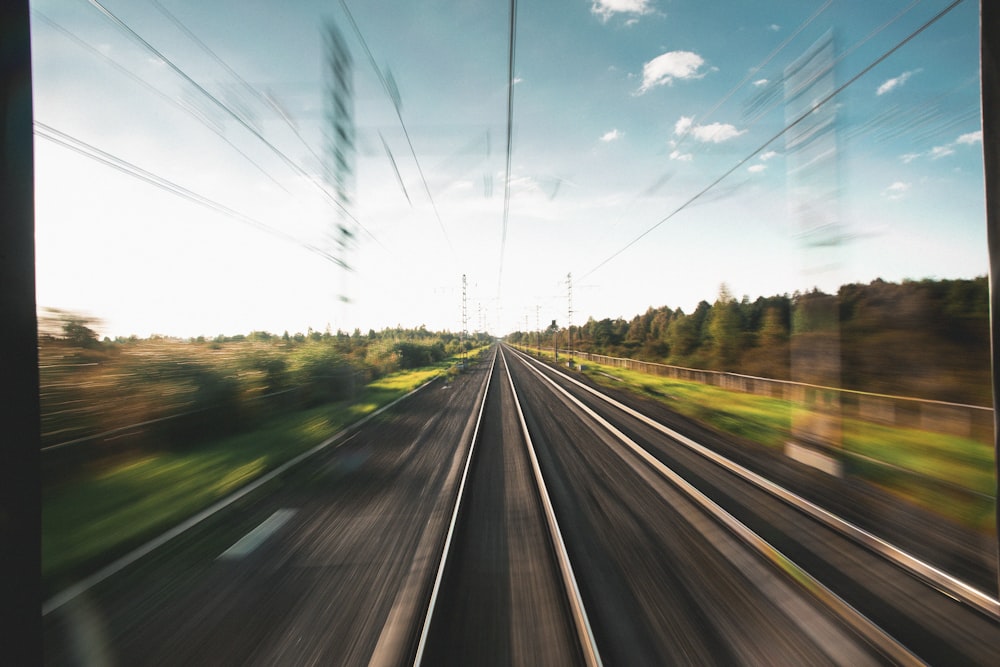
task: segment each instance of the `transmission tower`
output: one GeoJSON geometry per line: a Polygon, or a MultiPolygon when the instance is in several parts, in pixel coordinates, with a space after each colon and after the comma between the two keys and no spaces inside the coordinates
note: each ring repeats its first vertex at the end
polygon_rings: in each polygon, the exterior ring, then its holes
{"type": "Polygon", "coordinates": [[[465,343],[467,336],[467,281],[466,274],[462,274],[462,321],[461,344],[461,351],[462,365],[464,369],[466,359],[466,347],[465,343]]]}
{"type": "Polygon", "coordinates": [[[540,306],[536,304],[536,333],[537,353],[540,358],[540,306]]]}
{"type": "Polygon", "coordinates": [[[325,178],[332,190],[337,206],[336,216],[330,236],[335,246],[336,257],[344,275],[339,300],[345,304],[351,302],[347,282],[351,270],[348,254],[353,247],[356,235],[355,224],[350,214],[354,176],[355,134],[353,88],[353,62],[345,40],[335,25],[330,21],[326,26],[327,128],[325,178]]]}
{"type": "Polygon", "coordinates": [[[573,348],[572,334],[573,310],[572,279],[572,274],[568,272],[567,277],[568,312],[568,329],[567,327],[569,342],[569,365],[572,366],[573,348]]]}

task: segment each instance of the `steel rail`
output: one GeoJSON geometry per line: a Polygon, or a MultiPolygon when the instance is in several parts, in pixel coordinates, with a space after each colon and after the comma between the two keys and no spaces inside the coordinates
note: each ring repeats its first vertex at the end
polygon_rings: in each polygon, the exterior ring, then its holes
{"type": "Polygon", "coordinates": [[[921,665],[926,664],[897,640],[769,543],[620,430],[531,364],[525,362],[525,355],[517,354],[525,366],[625,445],[647,464],[743,542],[814,597],[880,652],[898,665],[921,665]]]}
{"type": "MultiPolygon", "coordinates": [[[[559,371],[543,365],[563,378],[598,398],[626,413],[740,477],[828,527],[862,545],[949,596],[971,606],[995,619],[1000,619],[1000,601],[969,584],[804,498],[795,493],[736,463],[709,448],[559,371]]],[[[523,353],[519,353],[520,357],[538,363],[523,353]]]]}
{"type": "Polygon", "coordinates": [[[486,390],[484,391],[469,449],[456,497],[454,508],[446,535],[441,557],[435,577],[416,652],[412,665],[417,666],[422,665],[424,653],[426,649],[432,621],[450,552],[467,483],[472,460],[479,434],[486,403],[489,393],[489,386],[499,353],[499,344],[489,368],[485,384],[486,390]]]}
{"type": "Polygon", "coordinates": [[[506,374],[509,382],[533,471],[539,496],[542,503],[550,535],[565,588],[585,663],[591,667],[603,665],[569,557],[543,477],[537,457],[505,355],[503,355],[506,374]]]}

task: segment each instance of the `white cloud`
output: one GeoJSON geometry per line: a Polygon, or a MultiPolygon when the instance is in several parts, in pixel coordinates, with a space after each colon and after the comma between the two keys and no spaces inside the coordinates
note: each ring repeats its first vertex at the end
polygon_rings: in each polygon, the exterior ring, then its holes
{"type": "Polygon", "coordinates": [[[601,136],[600,140],[604,142],[609,142],[614,141],[622,137],[623,133],[620,132],[615,128],[601,136]]]}
{"type": "Polygon", "coordinates": [[[767,28],[771,31],[776,32],[780,30],[782,28],[777,24],[772,24],[767,28]]]}
{"type": "Polygon", "coordinates": [[[886,188],[882,193],[883,196],[890,200],[900,200],[911,187],[911,184],[900,181],[896,181],[886,188]]]}
{"type": "Polygon", "coordinates": [[[755,164],[748,167],[748,172],[753,173],[758,173],[762,172],[767,169],[766,165],[760,164],[755,164]]]}
{"type": "Polygon", "coordinates": [[[876,91],[876,95],[880,96],[893,90],[898,87],[904,85],[907,81],[916,71],[906,71],[896,77],[888,79],[879,86],[876,91]]]}
{"type": "Polygon", "coordinates": [[[697,139],[703,142],[720,143],[744,134],[747,130],[737,130],[735,126],[716,122],[706,125],[696,125],[691,128],[691,134],[697,139]]]}
{"type": "Polygon", "coordinates": [[[673,150],[670,154],[670,159],[680,161],[691,161],[693,158],[692,154],[686,153],[682,154],[677,150],[673,150]]]}
{"type": "Polygon", "coordinates": [[[769,81],[765,78],[761,78],[753,82],[753,86],[760,87],[766,85],[769,81]]]}
{"type": "MultiPolygon", "coordinates": [[[[710,143],[720,143],[744,134],[747,130],[738,130],[735,126],[718,122],[705,125],[697,125],[693,123],[693,117],[681,116],[674,126],[674,135],[681,135],[689,134],[701,142],[710,143]]],[[[671,146],[676,144],[671,140],[671,146]]]]}
{"type": "MultiPolygon", "coordinates": [[[[533,193],[542,192],[542,189],[538,182],[531,176],[520,176],[512,175],[509,182],[511,190],[526,193],[533,193]]],[[[504,174],[497,172],[501,183],[504,178],[504,174]]]]}
{"type": "Polygon", "coordinates": [[[640,95],[655,86],[672,84],[674,79],[684,79],[699,78],[704,75],[698,71],[704,63],[704,59],[697,54],[689,51],[671,51],[663,54],[644,64],[643,69],[643,83],[639,91],[640,95]]]}
{"type": "Polygon", "coordinates": [[[679,120],[675,124],[674,129],[674,133],[678,135],[684,134],[691,126],[693,121],[693,117],[681,116],[679,120]]]}
{"type": "Polygon", "coordinates": [[[938,159],[950,155],[954,154],[954,150],[951,145],[946,145],[942,146],[937,146],[932,148],[929,154],[932,159],[938,159]]]}
{"type": "Polygon", "coordinates": [[[777,156],[777,151],[767,151],[759,156],[760,161],[767,161],[777,156]]]}
{"type": "Polygon", "coordinates": [[[958,137],[955,143],[969,145],[982,142],[982,130],[977,131],[964,134],[958,137]]]}
{"type": "Polygon", "coordinates": [[[602,21],[607,22],[615,13],[623,13],[643,15],[652,12],[649,0],[594,0],[591,8],[591,12],[601,18],[602,21]]]}
{"type": "Polygon", "coordinates": [[[955,147],[961,145],[973,145],[982,142],[982,130],[966,133],[961,135],[953,142],[933,147],[931,150],[925,153],[907,153],[900,156],[901,161],[906,165],[921,157],[928,157],[935,160],[955,154],[955,147]]]}

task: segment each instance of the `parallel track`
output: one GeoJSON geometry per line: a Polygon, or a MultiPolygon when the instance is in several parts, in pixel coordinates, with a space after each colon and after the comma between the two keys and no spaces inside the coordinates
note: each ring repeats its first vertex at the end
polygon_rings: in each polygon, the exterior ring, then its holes
{"type": "MultiPolygon", "coordinates": [[[[943,572],[759,475],[729,460],[718,453],[559,371],[517,352],[517,357],[552,393],[598,424],[613,438],[619,456],[632,458],[634,467],[640,463],[679,490],[751,550],[789,578],[885,658],[896,664],[922,664],[926,658],[912,651],[909,643],[925,629],[951,634],[954,645],[981,657],[990,654],[989,639],[977,636],[972,627],[984,629],[990,637],[997,634],[997,600],[943,572]],[[685,473],[674,470],[662,450],[650,447],[649,430],[638,443],[631,426],[620,428],[625,419],[635,420],[666,437],[675,449],[677,444],[717,466],[723,473],[748,484],[816,522],[818,534],[830,531],[872,555],[908,575],[912,583],[905,585],[914,604],[933,603],[938,591],[945,594],[937,600],[938,611],[925,613],[922,608],[904,610],[908,621],[901,624],[892,618],[896,631],[909,627],[902,635],[894,636],[839,594],[839,586],[827,587],[828,570],[812,570],[827,557],[812,558],[810,567],[801,567],[729,510],[736,496],[728,497],[721,505],[708,496],[720,490],[718,477],[712,485],[716,490],[709,493],[685,473]],[[964,615],[956,615],[955,601],[966,608],[964,615]]],[[[923,636],[916,644],[933,654],[932,663],[941,660],[948,650],[923,636]]],[[[886,608],[898,603],[883,599],[867,608],[886,608]]],[[[863,585],[868,572],[855,572],[861,577],[855,587],[863,585]]]]}
{"type": "MultiPolygon", "coordinates": [[[[486,566],[470,561],[467,551],[479,552],[495,547],[498,542],[511,550],[509,557],[512,562],[536,561],[530,570],[548,572],[547,577],[561,599],[553,605],[550,616],[558,616],[563,626],[556,635],[567,638],[564,656],[571,655],[573,663],[597,666],[602,664],[573,570],[528,430],[514,384],[499,347],[492,362],[472,444],[469,452],[427,607],[413,665],[438,664],[442,659],[442,645],[464,641],[484,644],[479,650],[503,655],[519,651],[517,646],[490,647],[488,643],[510,641],[509,635],[517,635],[508,626],[520,625],[536,635],[524,643],[539,645],[559,643],[558,637],[551,636],[552,626],[540,621],[535,627],[521,619],[505,618],[508,613],[519,613],[512,602],[510,612],[492,599],[495,615],[489,623],[481,623],[463,631],[483,634],[482,638],[471,640],[455,636],[464,630],[448,626],[445,620],[449,612],[445,607],[457,598],[474,597],[492,589],[506,590],[508,576],[511,588],[537,586],[539,582],[516,581],[516,572],[496,572],[494,563],[486,566]],[[507,529],[511,534],[531,532],[523,514],[515,517],[473,514],[473,508],[482,509],[471,497],[481,488],[499,485],[507,495],[513,482],[503,478],[516,476],[510,465],[510,459],[523,456],[531,463],[532,502],[537,504],[547,543],[532,553],[520,553],[496,533],[507,529]],[[516,439],[505,429],[502,436],[494,430],[492,443],[483,444],[484,432],[502,427],[484,418],[490,401],[501,401],[504,391],[503,378],[492,379],[498,364],[502,365],[521,431],[516,439]],[[446,583],[463,579],[457,571],[474,572],[463,580],[476,579],[480,570],[496,575],[499,582],[479,581],[464,589],[446,583]],[[476,467],[477,458],[495,464],[500,454],[482,448],[497,446],[525,448],[505,453],[507,466],[476,467]],[[471,541],[488,544],[470,549],[466,546],[465,559],[457,552],[471,541]],[[499,483],[488,476],[501,476],[499,483]]],[[[515,505],[525,502],[521,497],[503,501],[515,505]]],[[[521,660],[507,657],[514,662],[524,662],[524,650],[521,646],[521,660]]],[[[494,405],[494,417],[501,412],[498,403],[494,405]]],[[[544,617],[547,610],[529,610],[544,617]]],[[[481,655],[484,660],[497,660],[496,656],[481,655]]],[[[498,491],[484,491],[496,498],[498,491]]]]}

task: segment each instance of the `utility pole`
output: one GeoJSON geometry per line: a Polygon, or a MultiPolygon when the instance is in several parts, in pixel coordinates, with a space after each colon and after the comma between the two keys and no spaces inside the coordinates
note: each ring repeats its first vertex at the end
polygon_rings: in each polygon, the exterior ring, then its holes
{"type": "Polygon", "coordinates": [[[572,288],[572,277],[570,272],[567,275],[568,312],[568,327],[567,327],[569,343],[569,359],[568,363],[569,367],[572,367],[573,359],[573,348],[572,333],[573,311],[572,288]]]}
{"type": "MultiPolygon", "coordinates": [[[[328,106],[326,113],[326,163],[324,167],[326,181],[332,189],[335,202],[337,206],[336,217],[330,236],[336,247],[336,260],[342,271],[342,283],[339,300],[344,307],[351,302],[348,280],[351,269],[348,255],[354,244],[356,235],[355,225],[349,211],[353,203],[355,141],[353,69],[353,63],[346,41],[332,21],[326,24],[326,98],[328,106]]],[[[346,311],[342,319],[346,326],[346,311]]]]}
{"type": "Polygon", "coordinates": [[[466,344],[465,344],[467,336],[467,281],[466,274],[462,274],[462,321],[461,344],[461,351],[462,367],[464,371],[466,363],[466,344]]]}
{"type": "Polygon", "coordinates": [[[536,332],[537,354],[540,359],[540,321],[539,316],[540,306],[536,304],[536,332]]]}

